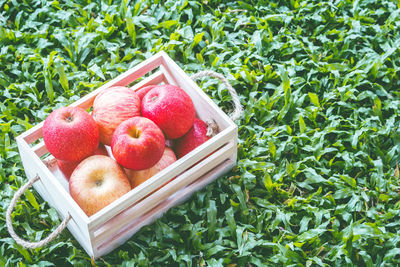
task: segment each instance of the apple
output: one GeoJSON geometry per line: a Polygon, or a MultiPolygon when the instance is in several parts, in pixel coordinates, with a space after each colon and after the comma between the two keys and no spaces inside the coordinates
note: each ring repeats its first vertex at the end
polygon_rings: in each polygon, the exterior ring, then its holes
{"type": "Polygon", "coordinates": [[[84,109],[77,107],[63,107],[53,111],[45,120],[42,128],[42,132],[45,145],[49,152],[57,159],[69,161],[79,161],[89,156],[98,147],[99,141],[99,131],[96,123],[93,119],[84,109]]]}
{"type": "Polygon", "coordinates": [[[150,90],[142,99],[141,108],[142,116],[148,118],[157,124],[164,133],[167,139],[175,139],[180,137],[186,133],[192,126],[195,116],[195,108],[189,95],[182,89],[173,85],[166,84],[164,85],[159,85],[150,90]]]}
{"type": "Polygon", "coordinates": [[[173,163],[177,160],[175,154],[171,148],[167,147],[166,146],[163,154],[161,158],[153,167],[143,170],[139,170],[137,171],[129,169],[125,169],[126,174],[131,184],[132,188],[136,187],[137,186],[145,181],[160,171],[164,169],[173,163]]]}
{"type": "Polygon", "coordinates": [[[165,138],[160,128],[152,121],[146,118],[137,116],[129,119],[121,123],[114,132],[111,143],[111,149],[114,157],[119,164],[126,168],[137,170],[141,170],[149,168],[156,164],[161,158],[163,154],[165,146],[165,138]]]}
{"type": "Polygon", "coordinates": [[[130,182],[122,169],[115,160],[107,156],[101,155],[93,155],[80,162],[71,175],[69,183],[69,189],[71,196],[87,215],[90,216],[94,214],[131,190],[130,182]]]}
{"type": "Polygon", "coordinates": [[[158,85],[149,85],[147,86],[141,87],[141,88],[135,91],[138,96],[140,99],[141,101],[145,95],[152,89],[158,85]]]}
{"type": "Polygon", "coordinates": [[[208,127],[206,123],[200,119],[196,118],[194,121],[192,128],[183,136],[175,141],[174,145],[174,149],[177,156],[179,158],[183,157],[197,147],[205,142],[211,138],[207,135],[207,133],[208,127]]]}
{"type": "Polygon", "coordinates": [[[134,91],[126,87],[120,86],[115,86],[107,89],[98,94],[95,99],[93,105],[93,110],[92,115],[99,128],[100,138],[100,142],[106,145],[110,145],[112,136],[113,133],[120,123],[132,117],[140,116],[140,99],[134,91]]]}
{"type": "MultiPolygon", "coordinates": [[[[66,178],[68,180],[69,180],[71,175],[74,170],[78,165],[80,162],[81,161],[75,162],[71,161],[57,160],[57,163],[58,167],[63,174],[66,178]]],[[[103,144],[99,144],[99,145],[90,156],[93,155],[103,155],[108,156],[108,152],[104,145],[103,144]]]]}

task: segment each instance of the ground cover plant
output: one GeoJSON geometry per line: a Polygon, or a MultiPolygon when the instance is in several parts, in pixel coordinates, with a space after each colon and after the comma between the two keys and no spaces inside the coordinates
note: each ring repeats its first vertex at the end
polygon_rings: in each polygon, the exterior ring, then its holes
{"type": "MultiPolygon", "coordinates": [[[[0,0],[0,156],[0,266],[86,266],[90,264],[100,266],[306,266],[356,265],[371,266],[395,265],[400,263],[400,194],[399,168],[400,132],[399,126],[400,4],[396,1],[349,0],[325,1],[308,0],[274,1],[194,1],[176,0],[140,1],[0,0]],[[239,156],[236,168],[151,225],[145,227],[121,247],[96,261],[91,260],[68,231],[43,249],[27,250],[17,245],[8,235],[4,217],[12,195],[26,180],[15,141],[16,136],[43,120],[53,109],[73,102],[105,82],[161,50],[166,51],[189,75],[206,68],[225,74],[239,94],[246,113],[237,122],[239,129],[239,156]]],[[[32,190],[22,197],[13,214],[14,225],[20,235],[29,240],[39,240],[53,230],[60,222],[55,211],[32,190]]],[[[211,98],[228,113],[232,108],[229,93],[213,79],[206,79],[200,83],[211,98]]]]}

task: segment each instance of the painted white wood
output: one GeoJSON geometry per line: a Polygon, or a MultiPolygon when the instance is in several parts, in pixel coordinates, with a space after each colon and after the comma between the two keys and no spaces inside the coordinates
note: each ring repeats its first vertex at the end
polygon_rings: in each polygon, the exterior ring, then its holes
{"type": "Polygon", "coordinates": [[[230,160],[226,160],[215,168],[197,180],[193,183],[177,192],[148,212],[131,221],[130,224],[124,227],[110,239],[105,240],[98,248],[98,254],[95,258],[105,255],[123,244],[144,226],[151,224],[157,219],[161,217],[171,208],[178,205],[186,200],[194,193],[228,172],[234,167],[235,163],[230,160]]]}
{"type": "Polygon", "coordinates": [[[29,144],[30,144],[35,141],[41,137],[42,137],[42,127],[44,122],[40,122],[40,123],[34,126],[28,130],[18,136],[19,138],[23,139],[29,144]]]}
{"type": "Polygon", "coordinates": [[[172,74],[171,74],[169,70],[166,66],[162,64],[161,66],[160,64],[160,69],[164,74],[165,77],[167,81],[166,83],[169,84],[173,85],[178,86],[178,84],[176,80],[172,74]]]}
{"type": "Polygon", "coordinates": [[[232,126],[224,130],[185,156],[141,184],[90,217],[89,230],[90,231],[107,221],[130,206],[150,193],[156,188],[161,186],[174,177],[178,175],[189,167],[197,162],[229,141],[235,136],[236,130],[236,126],[232,126]]]}
{"type": "Polygon", "coordinates": [[[56,161],[52,155],[51,155],[45,159],[46,161],[49,160],[54,159],[55,161],[54,165],[51,167],[49,167],[49,169],[56,180],[61,184],[68,194],[69,194],[69,184],[67,179],[62,173],[58,167],[56,161]]]}
{"type": "Polygon", "coordinates": [[[32,149],[37,156],[40,157],[41,157],[47,153],[48,153],[48,151],[44,143],[44,141],[41,141],[41,142],[32,147],[32,149]]]}
{"type": "Polygon", "coordinates": [[[209,171],[214,168],[227,159],[233,154],[236,149],[234,146],[233,141],[224,146],[208,157],[183,173],[167,184],[158,189],[154,188],[156,191],[131,207],[123,211],[123,213],[116,216],[107,223],[95,231],[95,244],[99,244],[109,238],[134,219],[145,213],[182,188],[190,184],[209,171]]]}
{"type": "Polygon", "coordinates": [[[141,88],[145,86],[151,85],[155,85],[159,84],[165,80],[165,77],[163,72],[161,71],[156,71],[158,72],[154,73],[147,78],[143,80],[131,87],[130,88],[134,91],[136,91],[141,88]]]}

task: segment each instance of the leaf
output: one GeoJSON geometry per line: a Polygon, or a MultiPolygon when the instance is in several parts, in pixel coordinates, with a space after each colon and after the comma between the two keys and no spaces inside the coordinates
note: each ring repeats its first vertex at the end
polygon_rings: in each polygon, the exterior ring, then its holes
{"type": "Polygon", "coordinates": [[[285,99],[285,106],[289,104],[291,96],[290,80],[289,79],[287,70],[285,70],[282,66],[278,66],[280,72],[280,76],[282,81],[282,86],[284,91],[285,99]]]}
{"type": "Polygon", "coordinates": [[[269,150],[273,158],[275,157],[276,153],[276,147],[272,139],[271,138],[268,142],[268,144],[269,150]]]}
{"type": "Polygon", "coordinates": [[[91,71],[99,77],[103,79],[104,81],[105,79],[105,77],[100,67],[98,66],[96,65],[98,64],[96,64],[92,65],[89,69],[91,71]]]}
{"type": "Polygon", "coordinates": [[[32,263],[32,259],[30,254],[29,251],[24,248],[20,245],[15,244],[14,247],[23,257],[24,259],[30,263],[32,263]]]}
{"type": "Polygon", "coordinates": [[[205,33],[206,32],[201,32],[197,34],[196,34],[194,38],[192,46],[194,46],[198,44],[202,39],[205,33]]]}
{"type": "Polygon", "coordinates": [[[31,205],[38,211],[39,211],[39,207],[40,208],[38,203],[37,202],[35,197],[34,196],[30,191],[31,190],[27,190],[25,193],[26,197],[31,205]]]}
{"type": "Polygon", "coordinates": [[[264,184],[266,188],[269,192],[271,192],[273,188],[273,184],[271,178],[271,176],[267,173],[266,172],[264,180],[264,184]]]}
{"type": "Polygon", "coordinates": [[[340,178],[343,180],[352,187],[355,188],[357,184],[355,179],[350,177],[346,175],[340,175],[340,178]]]}
{"type": "Polygon", "coordinates": [[[311,101],[315,106],[320,107],[320,105],[318,97],[315,93],[309,92],[308,93],[308,94],[310,98],[311,101]]]}
{"type": "Polygon", "coordinates": [[[53,103],[55,96],[55,95],[54,91],[51,77],[49,72],[45,70],[44,72],[45,84],[46,91],[48,98],[51,104],[52,103],[53,103]]]}
{"type": "Polygon", "coordinates": [[[242,209],[242,214],[244,215],[248,215],[249,212],[247,207],[245,197],[242,191],[240,186],[236,185],[232,185],[233,188],[235,193],[236,193],[237,197],[239,199],[240,207],[241,211],[242,209]]]}
{"type": "Polygon", "coordinates": [[[166,21],[160,22],[157,27],[159,28],[163,28],[168,29],[178,24],[178,21],[174,20],[168,20],[166,21]]]}
{"type": "Polygon", "coordinates": [[[64,67],[61,62],[59,60],[55,62],[56,68],[56,70],[59,76],[59,81],[61,85],[65,92],[69,90],[69,86],[67,77],[65,72],[64,67]]]}
{"type": "Polygon", "coordinates": [[[262,31],[258,31],[260,30],[254,32],[252,37],[253,41],[254,44],[259,54],[261,54],[263,48],[262,39],[261,34],[262,36],[262,31]]]}
{"type": "Polygon", "coordinates": [[[135,26],[133,22],[132,16],[130,8],[129,8],[126,14],[127,14],[126,18],[125,19],[128,33],[131,38],[133,46],[134,45],[136,44],[136,35],[135,26]]]}
{"type": "Polygon", "coordinates": [[[217,210],[216,205],[214,200],[210,200],[209,206],[207,210],[208,229],[208,233],[210,237],[214,236],[217,224],[216,218],[217,210]]]}
{"type": "Polygon", "coordinates": [[[236,222],[234,217],[234,213],[232,207],[225,211],[225,215],[229,228],[232,233],[236,233],[236,229],[237,227],[236,222]]]}
{"type": "Polygon", "coordinates": [[[299,123],[300,133],[303,134],[306,128],[306,126],[302,116],[300,114],[299,116],[299,123]]]}

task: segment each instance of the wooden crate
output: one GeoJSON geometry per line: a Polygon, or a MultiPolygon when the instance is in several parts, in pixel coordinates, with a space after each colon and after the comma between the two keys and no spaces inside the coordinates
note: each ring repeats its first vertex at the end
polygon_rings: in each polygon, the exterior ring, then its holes
{"type": "Polygon", "coordinates": [[[185,90],[193,100],[198,117],[205,121],[211,119],[215,121],[219,128],[218,134],[185,156],[90,217],[86,215],[69,194],[68,182],[61,173],[56,164],[44,164],[50,162],[56,163],[53,156],[49,155],[42,138],[42,130],[43,122],[25,132],[16,138],[21,158],[26,174],[29,179],[39,176],[40,180],[34,183],[34,187],[47,202],[58,211],[60,218],[72,217],[67,226],[69,230],[90,256],[97,258],[109,252],[122,244],[143,226],[152,222],[173,206],[188,198],[194,192],[200,189],[235,166],[237,155],[237,126],[190,78],[166,53],[160,52],[100,87],[71,105],[89,109],[98,93],[112,86],[128,86],[135,90],[146,85],[165,83],[176,85],[185,90]],[[177,177],[167,184],[162,186],[173,177],[177,177]]]}

